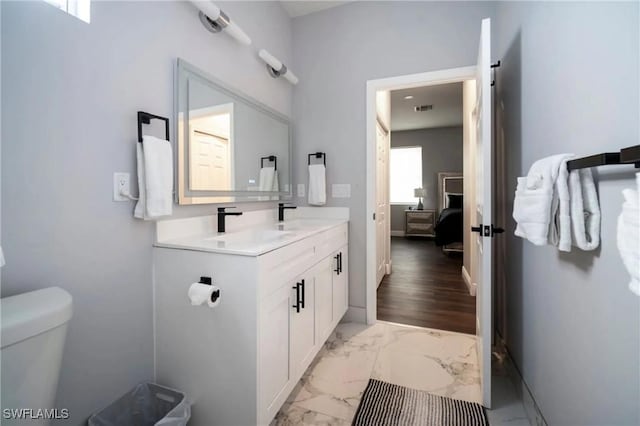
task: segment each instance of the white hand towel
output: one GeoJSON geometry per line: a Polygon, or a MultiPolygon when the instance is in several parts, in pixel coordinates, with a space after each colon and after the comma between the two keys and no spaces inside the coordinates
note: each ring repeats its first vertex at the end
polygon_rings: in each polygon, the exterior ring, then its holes
{"type": "Polygon", "coordinates": [[[140,189],[140,197],[134,213],[135,218],[151,219],[172,214],[173,196],[173,158],[171,145],[168,141],[145,135],[143,139],[142,147],[138,147],[139,181],[140,189]],[[140,167],[140,151],[142,151],[142,159],[143,167],[140,167]]]}
{"type": "Polygon", "coordinates": [[[597,193],[591,169],[581,169],[579,170],[573,170],[570,175],[571,218],[573,237],[573,244],[579,248],[586,251],[594,250],[599,246],[600,238],[600,230],[601,216],[597,193]]]}
{"type": "Polygon", "coordinates": [[[571,231],[571,221],[570,198],[567,163],[568,159],[574,156],[563,157],[560,162],[558,168],[558,172],[555,183],[554,190],[551,213],[551,219],[549,236],[549,240],[552,245],[557,246],[560,251],[569,252],[571,249],[572,240],[571,231]]]}
{"type": "Polygon", "coordinates": [[[5,260],[3,252],[2,247],[0,247],[0,267],[3,267],[5,264],[5,260]]]}
{"type": "Polygon", "coordinates": [[[260,169],[259,182],[259,191],[270,191],[272,190],[275,174],[275,167],[263,167],[260,169]]]}
{"type": "Polygon", "coordinates": [[[640,296],[640,173],[636,173],[636,178],[638,190],[626,189],[622,191],[625,200],[622,207],[622,213],[618,216],[617,231],[617,245],[624,264],[631,277],[629,284],[629,289],[635,294],[640,296]]]}
{"type": "Polygon", "coordinates": [[[272,189],[271,190],[275,192],[279,192],[279,186],[278,171],[276,170],[275,169],[274,174],[272,189]]]}
{"type": "Polygon", "coordinates": [[[313,164],[309,166],[309,180],[308,203],[312,205],[320,206],[326,204],[326,169],[324,164],[313,164]]]}
{"type": "Polygon", "coordinates": [[[517,223],[515,235],[526,239],[536,245],[545,245],[550,242],[564,251],[570,250],[571,243],[570,230],[570,217],[569,196],[566,167],[566,161],[574,156],[573,154],[560,154],[536,161],[531,167],[526,177],[518,178],[518,183],[515,195],[513,216],[517,223]]]}

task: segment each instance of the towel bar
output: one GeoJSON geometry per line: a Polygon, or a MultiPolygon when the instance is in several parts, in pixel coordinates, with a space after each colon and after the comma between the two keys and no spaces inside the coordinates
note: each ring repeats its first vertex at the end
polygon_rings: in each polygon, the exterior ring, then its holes
{"type": "Polygon", "coordinates": [[[264,160],[267,160],[274,163],[274,169],[277,170],[277,157],[274,155],[269,155],[271,156],[261,157],[260,166],[260,168],[264,168],[264,160]]]}
{"type": "Polygon", "coordinates": [[[315,158],[323,158],[323,161],[326,168],[326,153],[322,152],[316,152],[314,153],[308,154],[308,165],[311,165],[311,162],[312,156],[315,156],[315,158]]]}
{"type": "Polygon", "coordinates": [[[580,158],[574,159],[567,162],[567,169],[570,171],[579,169],[610,165],[635,164],[635,168],[640,168],[640,145],[624,148],[618,152],[602,153],[580,158]]]}
{"type": "Polygon", "coordinates": [[[142,128],[142,124],[150,124],[151,119],[157,119],[161,120],[165,122],[166,140],[168,141],[170,140],[169,119],[167,118],[141,111],[138,111],[137,114],[138,138],[138,142],[143,142],[142,128]]]}

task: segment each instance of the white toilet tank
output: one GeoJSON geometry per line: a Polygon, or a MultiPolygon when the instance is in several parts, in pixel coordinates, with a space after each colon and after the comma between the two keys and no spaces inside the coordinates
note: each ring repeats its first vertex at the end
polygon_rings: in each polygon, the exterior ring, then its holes
{"type": "Polygon", "coordinates": [[[5,425],[45,425],[50,423],[48,419],[39,419],[35,421],[13,420],[6,417],[6,409],[33,409],[34,416],[39,409],[54,409],[59,372],[61,364],[67,324],[72,315],[72,298],[69,293],[59,287],[52,287],[0,299],[1,391],[2,410],[0,424],[5,425]]]}

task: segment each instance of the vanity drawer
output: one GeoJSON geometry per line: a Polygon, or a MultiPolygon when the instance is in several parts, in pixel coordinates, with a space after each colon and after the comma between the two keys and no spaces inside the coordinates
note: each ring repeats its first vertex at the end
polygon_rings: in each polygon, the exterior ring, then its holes
{"type": "Polygon", "coordinates": [[[260,299],[265,297],[271,294],[280,288],[283,284],[292,279],[315,264],[319,259],[316,254],[315,243],[315,238],[308,238],[289,245],[265,254],[259,257],[260,283],[258,290],[260,299]]]}
{"type": "Polygon", "coordinates": [[[345,223],[335,228],[329,230],[321,234],[321,235],[318,239],[318,243],[316,249],[318,259],[322,259],[330,255],[335,251],[348,243],[348,224],[345,223]]]}

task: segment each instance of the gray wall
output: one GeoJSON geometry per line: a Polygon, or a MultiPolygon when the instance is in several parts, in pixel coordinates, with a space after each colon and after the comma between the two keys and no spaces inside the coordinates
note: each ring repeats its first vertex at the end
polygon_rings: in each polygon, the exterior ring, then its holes
{"type": "MultiPolygon", "coordinates": [[[[616,249],[616,222],[622,203],[621,189],[634,186],[632,166],[598,167],[597,177],[602,215],[601,249],[590,253],[577,250],[565,255],[550,247],[537,247],[513,236],[514,222],[507,222],[507,275],[508,315],[505,322],[508,346],[549,425],[640,425],[640,299],[627,289],[628,278],[616,249]]],[[[499,5],[495,27],[496,58],[503,61],[497,72],[497,106],[508,157],[508,207],[512,206],[516,177],[524,174],[536,159],[561,152],[571,152],[582,155],[616,150],[639,143],[639,14],[638,3],[526,3],[504,2],[499,5]]]]}
{"type": "Polygon", "coordinates": [[[350,240],[350,306],[365,307],[365,220],[370,216],[365,211],[366,190],[365,101],[367,80],[455,67],[473,65],[476,61],[481,18],[493,16],[494,4],[479,2],[357,2],[294,19],[293,26],[294,70],[301,79],[294,92],[293,106],[295,123],[294,175],[306,181],[306,153],[321,150],[327,152],[327,183],[351,183],[351,199],[328,199],[327,205],[351,207],[350,240]]]}
{"type": "MultiPolygon", "coordinates": [[[[199,22],[196,10],[187,2],[92,2],[92,22],[88,25],[43,2],[2,2],[2,215],[3,245],[9,262],[2,270],[2,297],[55,284],[68,290],[74,297],[74,316],[70,324],[56,405],[70,409],[72,417],[67,424],[79,424],[89,413],[106,405],[137,382],[153,378],[152,282],[152,249],[154,224],[132,219],[133,203],[112,203],[112,172],[129,171],[135,177],[136,111],[140,109],[164,116],[173,115],[173,62],[179,56],[285,114],[290,115],[292,87],[286,81],[272,79],[252,48],[243,47],[227,36],[210,34],[199,22]]],[[[257,43],[290,64],[291,58],[291,23],[281,6],[274,2],[218,3],[257,43]]],[[[213,206],[175,207],[175,216],[192,216],[213,213],[213,206]]],[[[243,210],[257,207],[245,204],[243,210]]]]}
{"type": "MultiPolygon", "coordinates": [[[[391,147],[416,146],[422,146],[422,162],[423,188],[427,188],[427,196],[423,199],[424,209],[438,209],[438,172],[462,172],[463,162],[463,127],[445,127],[438,128],[413,130],[405,131],[396,131],[391,133],[391,147]]],[[[391,231],[405,231],[404,210],[409,206],[417,206],[417,199],[415,203],[404,205],[391,205],[391,231]]]]}

